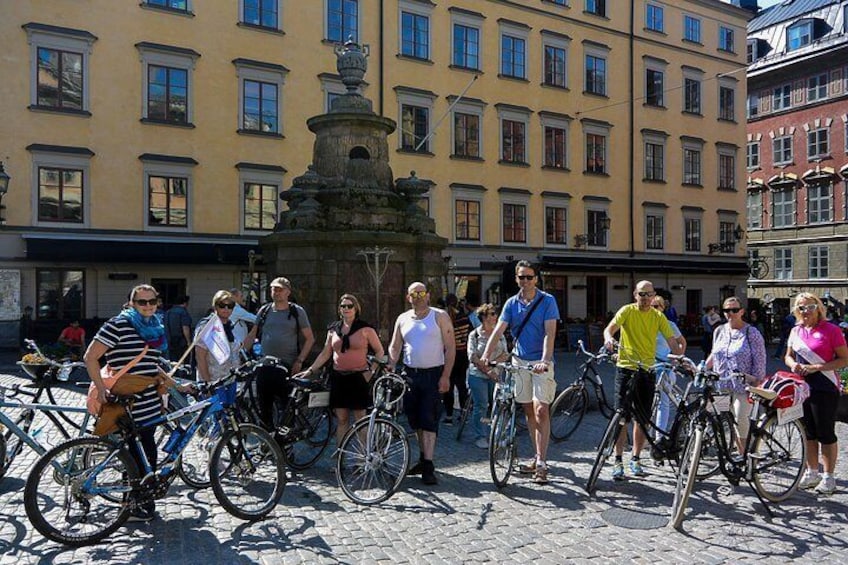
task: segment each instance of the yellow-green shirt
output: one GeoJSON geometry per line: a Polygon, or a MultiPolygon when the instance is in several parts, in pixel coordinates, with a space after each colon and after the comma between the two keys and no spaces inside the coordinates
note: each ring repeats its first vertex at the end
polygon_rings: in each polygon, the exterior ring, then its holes
{"type": "Polygon", "coordinates": [[[620,348],[617,366],[623,368],[638,369],[641,362],[643,368],[647,368],[655,363],[657,333],[661,333],[667,338],[672,338],[674,334],[669,322],[662,312],[653,308],[647,311],[641,311],[635,302],[622,307],[616,314],[612,321],[620,328],[620,348]]]}

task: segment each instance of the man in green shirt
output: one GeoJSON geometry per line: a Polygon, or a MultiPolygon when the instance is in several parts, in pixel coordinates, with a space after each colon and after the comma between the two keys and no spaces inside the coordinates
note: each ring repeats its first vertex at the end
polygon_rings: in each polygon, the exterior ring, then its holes
{"type": "MultiPolygon", "coordinates": [[[[605,346],[611,350],[616,342],[613,336],[620,331],[620,344],[615,385],[615,409],[622,405],[631,379],[635,379],[632,383],[634,390],[633,403],[634,409],[642,411],[647,422],[651,420],[651,409],[656,379],[644,368],[653,365],[655,360],[657,334],[661,333],[668,341],[672,353],[677,354],[682,353],[667,318],[662,313],[651,306],[652,300],[656,294],[650,281],[644,280],[637,283],[634,295],[636,302],[623,306],[616,314],[604,331],[605,346]]],[[[640,462],[640,454],[646,440],[646,432],[634,421],[633,426],[633,444],[630,471],[635,476],[641,476],[645,473],[640,462]]],[[[626,439],[626,428],[622,425],[615,449],[615,462],[612,475],[613,480],[624,480],[622,456],[626,439]]]]}

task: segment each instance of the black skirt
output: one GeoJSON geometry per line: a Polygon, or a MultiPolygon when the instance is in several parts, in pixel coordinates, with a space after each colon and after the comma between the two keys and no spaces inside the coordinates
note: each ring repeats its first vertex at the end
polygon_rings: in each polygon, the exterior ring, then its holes
{"type": "Polygon", "coordinates": [[[337,371],[333,368],[330,372],[330,407],[357,410],[364,410],[368,408],[371,403],[370,387],[362,372],[337,371]]]}

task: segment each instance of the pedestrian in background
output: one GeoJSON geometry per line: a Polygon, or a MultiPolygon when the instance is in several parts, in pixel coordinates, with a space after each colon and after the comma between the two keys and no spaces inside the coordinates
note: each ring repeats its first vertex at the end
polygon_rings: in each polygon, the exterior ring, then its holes
{"type": "Polygon", "coordinates": [[[467,351],[468,336],[472,328],[468,315],[464,308],[460,307],[457,295],[449,294],[446,299],[446,310],[452,321],[455,341],[455,359],[451,373],[449,389],[443,396],[445,415],[444,424],[453,425],[454,400],[454,390],[459,401],[460,410],[464,407],[468,397],[467,374],[469,365],[467,351]]]}
{"type": "Polygon", "coordinates": [[[176,303],[165,313],[165,327],[167,332],[168,348],[168,352],[171,361],[176,361],[180,360],[187,349],[192,340],[191,333],[192,319],[187,309],[190,297],[186,295],[182,295],[177,298],[176,303]]]}
{"type": "MultiPolygon", "coordinates": [[[[473,410],[471,416],[471,427],[475,434],[475,445],[479,448],[488,448],[489,426],[482,420],[491,414],[490,405],[496,383],[499,376],[499,369],[483,364],[482,359],[488,340],[494,331],[497,319],[497,311],[493,304],[484,304],[477,308],[476,313],[481,322],[480,326],[476,328],[469,334],[467,351],[469,364],[468,377],[468,385],[473,401],[473,410]]],[[[505,337],[501,335],[492,353],[494,362],[501,362],[508,359],[507,343],[505,337]]]]}

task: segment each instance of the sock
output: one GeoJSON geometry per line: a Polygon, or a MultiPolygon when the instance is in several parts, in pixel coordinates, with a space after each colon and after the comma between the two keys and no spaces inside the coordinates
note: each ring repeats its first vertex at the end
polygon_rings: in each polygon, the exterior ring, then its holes
{"type": "Polygon", "coordinates": [[[622,463],[622,455],[615,455],[614,458],[614,462],[617,463],[622,463]]]}
{"type": "Polygon", "coordinates": [[[827,479],[831,477],[832,476],[831,473],[825,472],[821,473],[822,479],[827,479]]]}
{"type": "Polygon", "coordinates": [[[424,453],[422,452],[420,452],[419,458],[419,462],[423,462],[425,460],[424,457],[424,453]]]}
{"type": "Polygon", "coordinates": [[[631,460],[636,462],[640,462],[640,456],[638,455],[633,455],[631,458],[631,460]]]}

